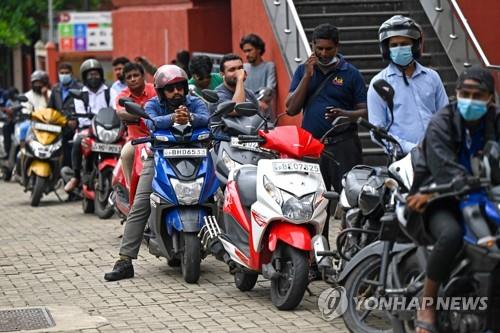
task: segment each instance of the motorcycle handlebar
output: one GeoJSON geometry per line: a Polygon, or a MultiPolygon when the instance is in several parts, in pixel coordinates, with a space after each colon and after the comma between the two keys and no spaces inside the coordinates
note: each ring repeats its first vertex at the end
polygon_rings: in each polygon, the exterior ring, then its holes
{"type": "Polygon", "coordinates": [[[144,138],[133,139],[131,142],[132,145],[137,145],[145,143],[150,142],[153,140],[151,137],[142,137],[144,138]]]}
{"type": "Polygon", "coordinates": [[[455,192],[465,192],[481,188],[490,185],[490,181],[488,179],[473,177],[463,178],[465,177],[459,177],[446,184],[434,185],[424,186],[418,189],[420,193],[428,194],[432,193],[445,194],[455,192]]]}
{"type": "Polygon", "coordinates": [[[394,143],[399,144],[397,140],[387,133],[387,132],[384,128],[378,127],[372,124],[365,119],[360,117],[357,121],[357,124],[373,132],[381,138],[394,143]]]}

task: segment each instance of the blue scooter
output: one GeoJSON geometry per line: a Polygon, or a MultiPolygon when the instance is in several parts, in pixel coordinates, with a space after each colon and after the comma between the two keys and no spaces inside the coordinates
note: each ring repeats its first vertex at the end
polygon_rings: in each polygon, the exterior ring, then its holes
{"type": "MultiPolygon", "coordinates": [[[[205,217],[213,216],[216,211],[214,196],[219,186],[212,160],[207,148],[210,142],[210,131],[206,128],[193,128],[189,125],[181,125],[175,124],[170,130],[155,130],[150,137],[133,140],[131,144],[137,144],[150,142],[154,153],[155,175],[153,181],[151,199],[151,213],[148,223],[149,231],[145,236],[148,243],[150,253],[158,257],[166,257],[169,266],[176,266],[180,264],[184,280],[188,283],[195,283],[199,280],[201,259],[208,255],[202,249],[198,234],[204,225],[205,217]]],[[[139,105],[131,102],[125,102],[125,109],[130,113],[147,119],[151,119],[139,105]]]]}

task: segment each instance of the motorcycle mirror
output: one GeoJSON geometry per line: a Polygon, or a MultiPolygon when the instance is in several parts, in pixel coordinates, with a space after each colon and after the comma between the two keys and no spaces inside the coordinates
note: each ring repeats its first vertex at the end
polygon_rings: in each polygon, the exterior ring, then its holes
{"type": "Polygon", "coordinates": [[[69,94],[74,98],[83,101],[84,105],[88,105],[89,100],[88,93],[83,91],[79,89],[69,89],[69,94]]]}
{"type": "Polygon", "coordinates": [[[128,102],[133,102],[131,98],[127,97],[121,97],[123,98],[119,98],[118,103],[120,106],[125,107],[125,103],[128,102]]]}
{"type": "Polygon", "coordinates": [[[218,105],[216,111],[210,116],[212,117],[222,115],[224,115],[234,110],[236,103],[232,101],[225,101],[227,102],[223,102],[218,105]]]}
{"type": "Polygon", "coordinates": [[[205,89],[203,89],[200,94],[201,97],[205,100],[210,103],[216,103],[219,101],[219,97],[217,93],[213,90],[205,89]]]}
{"type": "Polygon", "coordinates": [[[129,101],[127,101],[124,106],[126,111],[131,114],[143,118],[147,119],[151,119],[150,117],[139,104],[134,103],[129,101]]]}
{"type": "Polygon", "coordinates": [[[235,105],[234,110],[241,116],[252,116],[258,113],[258,108],[254,103],[250,102],[243,102],[235,105]]]}
{"type": "Polygon", "coordinates": [[[323,193],[323,197],[329,200],[338,200],[339,198],[339,194],[336,192],[331,191],[327,191],[323,193]]]}
{"type": "Polygon", "coordinates": [[[398,188],[398,184],[397,181],[391,178],[386,178],[384,182],[384,186],[392,191],[396,190],[398,188]]]}
{"type": "Polygon", "coordinates": [[[387,103],[389,108],[392,110],[393,108],[393,100],[395,92],[393,87],[386,81],[383,79],[381,79],[374,82],[373,87],[379,96],[387,103]]]}
{"type": "Polygon", "coordinates": [[[24,95],[18,95],[20,96],[16,96],[15,99],[16,101],[21,102],[28,102],[28,98],[24,95]]]}

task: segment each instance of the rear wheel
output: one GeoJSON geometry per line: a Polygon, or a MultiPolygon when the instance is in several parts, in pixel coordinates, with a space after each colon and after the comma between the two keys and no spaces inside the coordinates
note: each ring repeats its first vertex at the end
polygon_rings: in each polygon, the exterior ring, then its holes
{"type": "Polygon", "coordinates": [[[46,188],[46,186],[48,179],[47,177],[42,177],[35,175],[34,184],[33,189],[31,195],[31,203],[30,201],[31,206],[35,207],[39,205],[44,192],[46,188]]]}
{"type": "Polygon", "coordinates": [[[284,243],[280,243],[278,250],[273,253],[272,261],[275,269],[280,275],[279,277],[271,280],[271,298],[274,305],[280,310],[291,310],[298,306],[302,299],[308,284],[308,278],[309,272],[307,252],[294,248],[284,243]]]}
{"type": "Polygon", "coordinates": [[[105,168],[101,173],[100,177],[102,177],[102,187],[99,183],[99,173],[96,173],[95,183],[94,181],[95,197],[94,202],[95,212],[98,217],[102,219],[107,219],[111,217],[114,213],[114,207],[109,204],[109,197],[112,191],[112,168],[105,168]]]}
{"type": "Polygon", "coordinates": [[[235,273],[234,278],[235,284],[238,289],[242,291],[248,291],[254,288],[258,278],[258,274],[256,273],[245,271],[239,271],[235,273]]]}
{"type": "Polygon", "coordinates": [[[201,253],[201,243],[196,233],[184,233],[184,232],[180,234],[183,239],[184,249],[182,254],[181,267],[182,273],[184,280],[188,283],[196,283],[198,280],[200,275],[201,253]]]}

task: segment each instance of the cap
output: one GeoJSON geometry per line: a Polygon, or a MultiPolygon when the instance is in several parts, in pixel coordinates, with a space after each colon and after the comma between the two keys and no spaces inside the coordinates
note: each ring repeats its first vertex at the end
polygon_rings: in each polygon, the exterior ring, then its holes
{"type": "Polygon", "coordinates": [[[468,86],[463,84],[465,80],[474,80],[479,84],[469,87],[475,88],[479,88],[480,90],[487,91],[493,94],[495,90],[495,86],[494,79],[491,73],[487,70],[478,66],[474,66],[465,69],[460,75],[457,82],[457,90],[468,86]]]}

